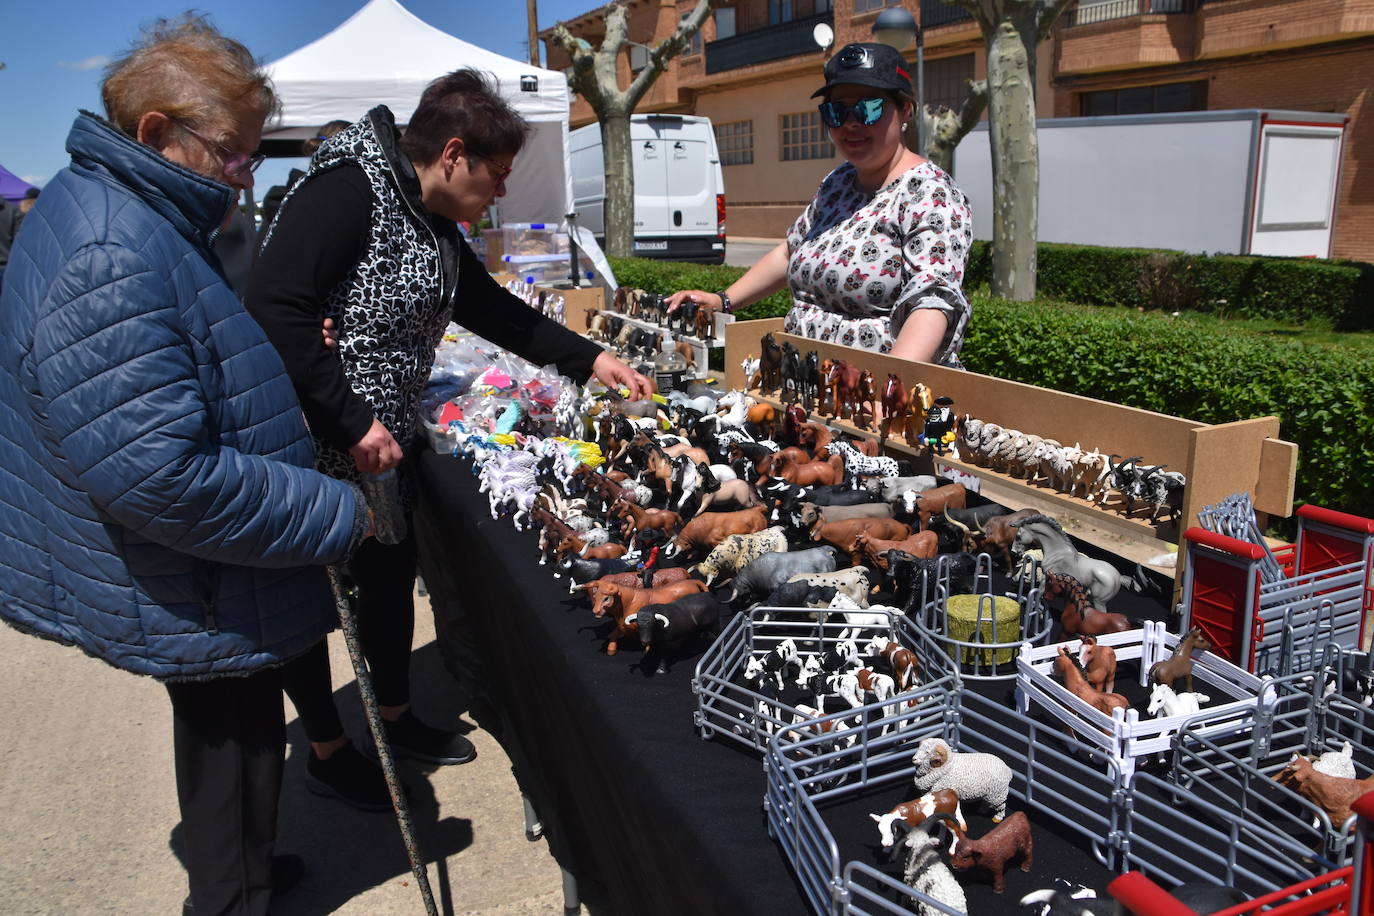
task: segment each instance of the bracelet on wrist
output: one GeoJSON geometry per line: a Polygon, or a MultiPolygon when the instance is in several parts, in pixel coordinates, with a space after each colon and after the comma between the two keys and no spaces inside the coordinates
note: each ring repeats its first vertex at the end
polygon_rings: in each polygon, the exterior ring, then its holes
{"type": "Polygon", "coordinates": [[[718,293],[718,295],[721,301],[721,310],[728,314],[732,313],[732,303],[730,298],[726,292],[722,291],[718,293]]]}

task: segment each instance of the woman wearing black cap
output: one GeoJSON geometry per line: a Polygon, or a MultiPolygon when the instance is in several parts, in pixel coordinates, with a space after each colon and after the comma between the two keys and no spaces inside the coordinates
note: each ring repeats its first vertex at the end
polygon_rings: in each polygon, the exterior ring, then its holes
{"type": "Polygon", "coordinates": [[[784,241],[723,292],[679,291],[667,299],[671,310],[684,300],[729,312],[790,285],[794,302],[785,324],[789,333],[956,367],[971,308],[960,287],[971,239],[971,214],[967,200],[944,170],[903,146],[903,130],[914,112],[910,77],[900,53],[884,44],[847,44],[825,66],[826,85],[812,96],[824,97],[818,109],[836,148],[846,161],[823,180],[813,201],[790,228],[784,241]]]}

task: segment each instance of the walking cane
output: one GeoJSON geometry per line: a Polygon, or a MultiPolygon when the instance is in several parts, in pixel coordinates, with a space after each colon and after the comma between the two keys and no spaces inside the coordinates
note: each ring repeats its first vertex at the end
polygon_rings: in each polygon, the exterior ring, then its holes
{"type": "MultiPolygon", "coordinates": [[[[342,630],[356,677],[363,706],[373,738],[412,871],[419,888],[428,916],[437,916],[437,910],[427,871],[416,840],[408,802],[402,790],[364,654],[361,647],[356,620],[348,595],[344,591],[338,568],[331,566],[328,571],[342,630]]],[[[394,470],[366,477],[364,485],[374,516],[378,542],[394,545],[404,539],[406,532],[405,521],[398,504],[394,470]]]]}

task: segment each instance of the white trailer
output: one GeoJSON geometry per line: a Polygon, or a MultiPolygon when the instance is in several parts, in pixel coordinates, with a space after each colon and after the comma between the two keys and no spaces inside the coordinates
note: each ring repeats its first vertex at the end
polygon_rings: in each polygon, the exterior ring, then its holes
{"type": "MultiPolygon", "coordinates": [[[[1125,247],[1161,248],[1194,252],[1316,257],[1330,257],[1348,115],[1274,110],[1229,110],[1040,120],[1038,134],[1040,158],[1039,241],[1125,247]]],[[[956,180],[973,204],[975,239],[992,238],[992,181],[987,122],[965,136],[956,149],[956,180]]]]}

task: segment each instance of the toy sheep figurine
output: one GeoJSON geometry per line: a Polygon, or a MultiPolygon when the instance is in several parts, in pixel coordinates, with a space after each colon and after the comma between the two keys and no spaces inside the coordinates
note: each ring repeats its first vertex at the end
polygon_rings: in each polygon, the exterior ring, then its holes
{"type": "MultiPolygon", "coordinates": [[[[939,854],[939,838],[923,826],[912,830],[907,836],[904,842],[908,849],[903,875],[904,882],[916,892],[958,913],[967,913],[966,897],[961,886],[939,854]]],[[[922,916],[942,916],[947,910],[938,909],[919,897],[912,897],[916,910],[922,916]]]]}
{"type": "Polygon", "coordinates": [[[922,741],[912,759],[916,769],[914,783],[918,792],[927,793],[946,788],[954,789],[963,803],[980,802],[991,810],[994,823],[1004,819],[1012,774],[1009,765],[993,754],[960,752],[954,752],[943,739],[931,737],[922,741]]]}

